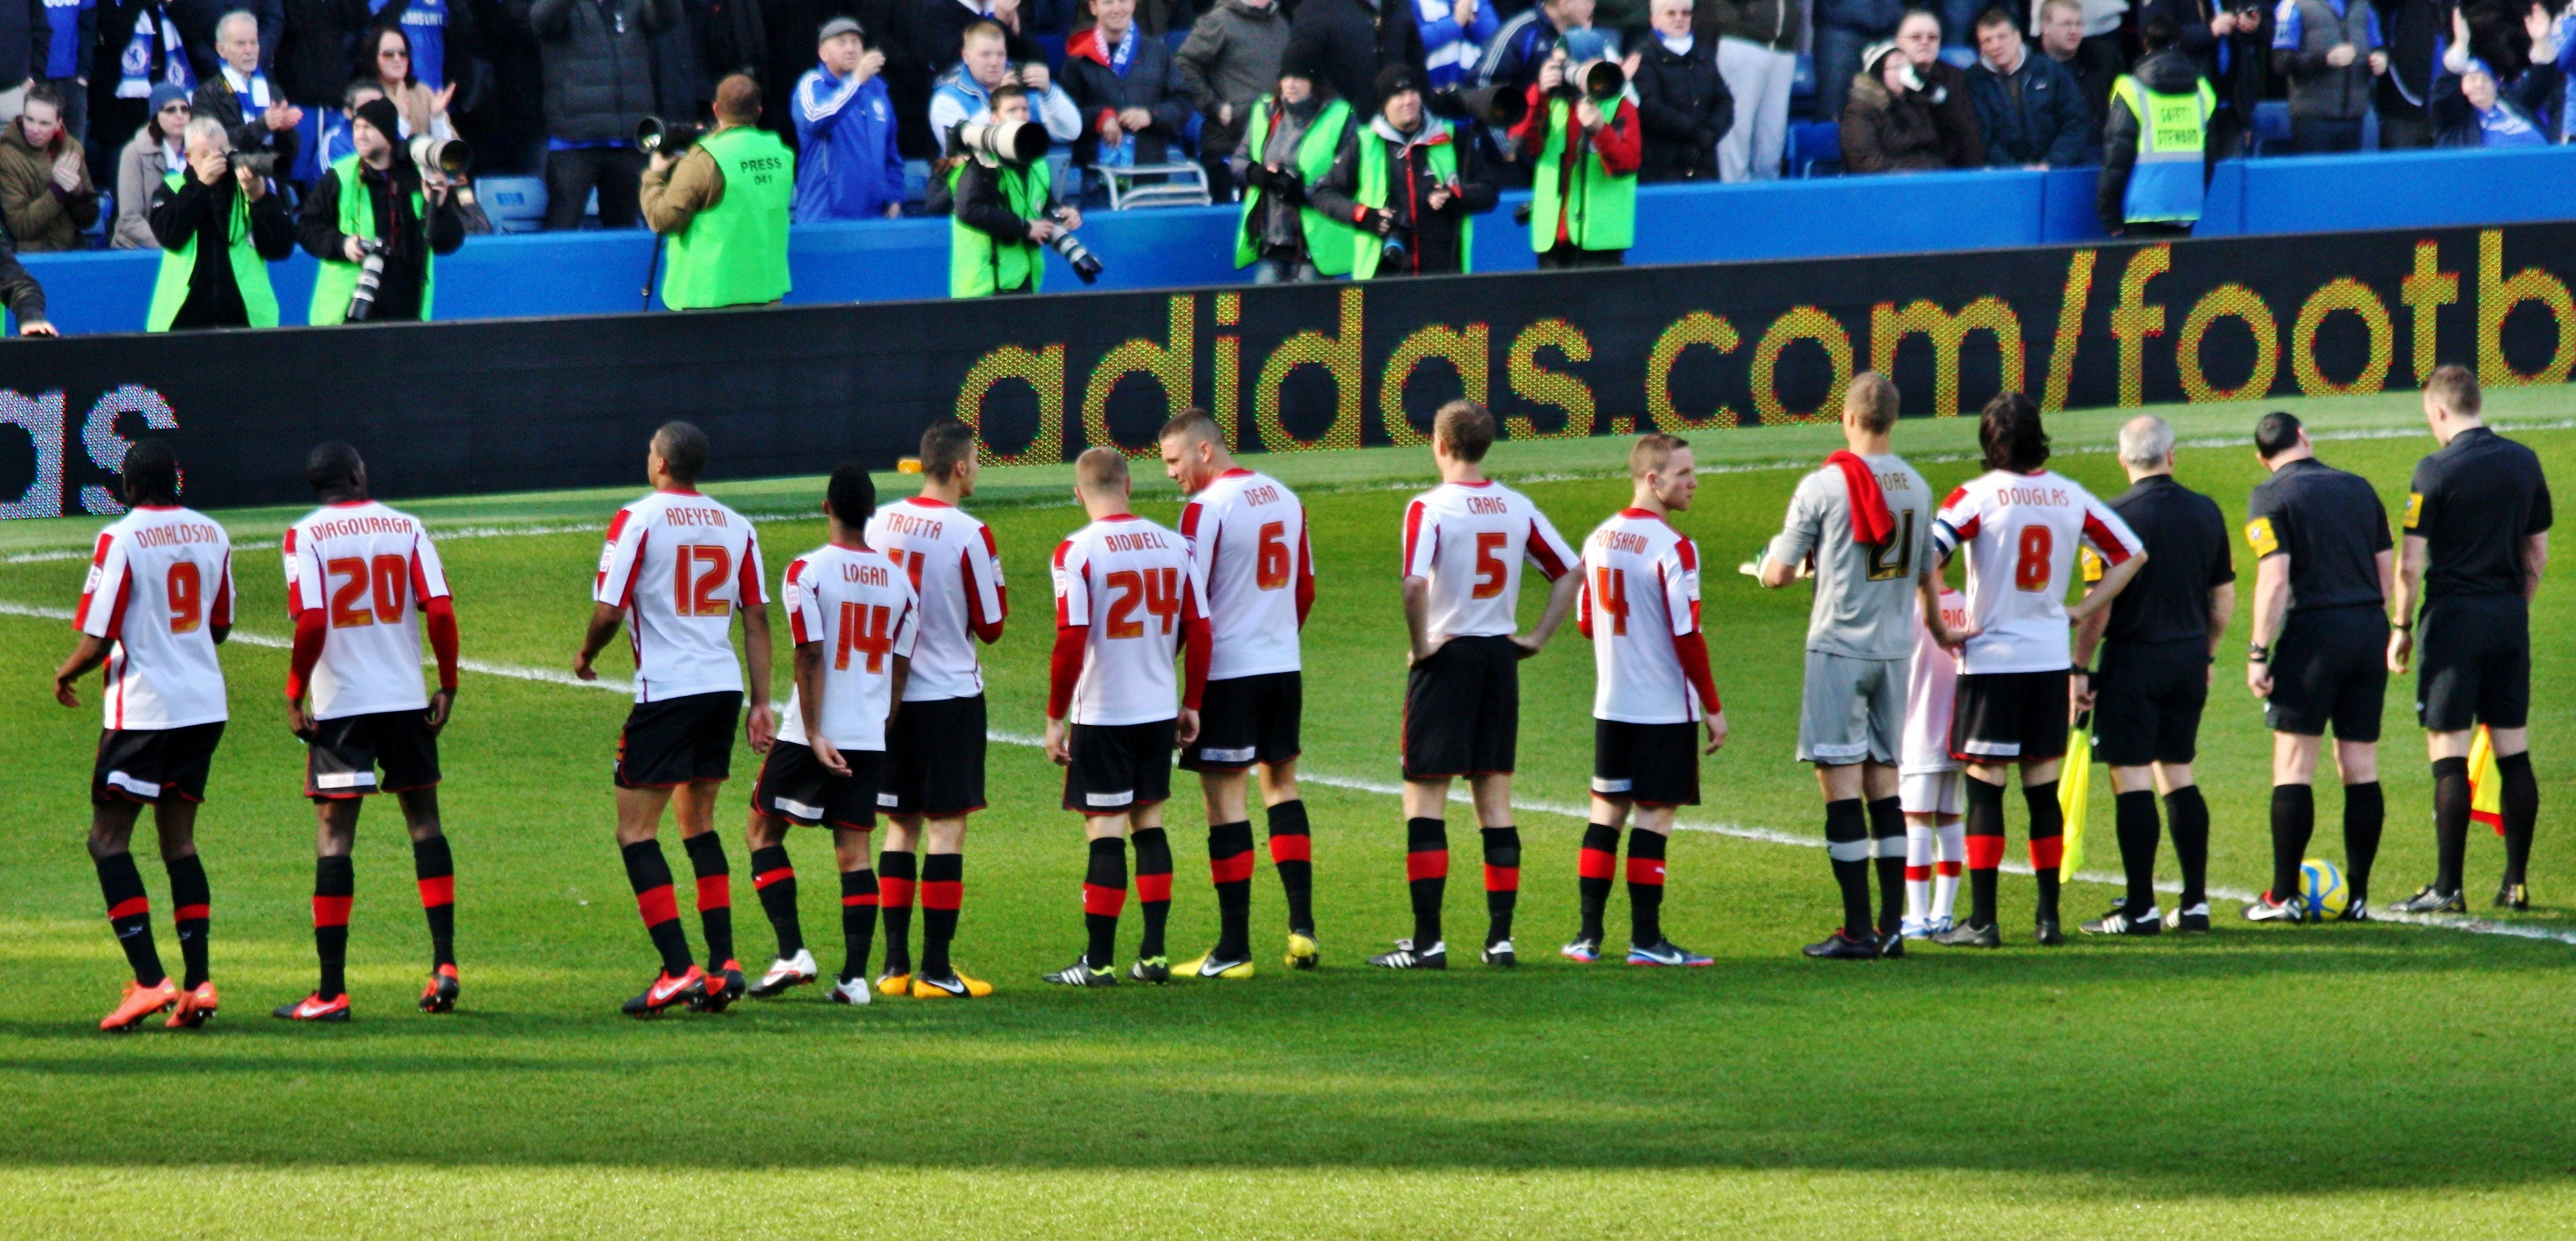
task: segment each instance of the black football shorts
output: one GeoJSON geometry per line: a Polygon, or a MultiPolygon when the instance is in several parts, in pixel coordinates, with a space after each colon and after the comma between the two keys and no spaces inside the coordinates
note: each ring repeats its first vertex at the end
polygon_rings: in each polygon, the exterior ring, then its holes
{"type": "Polygon", "coordinates": [[[720,691],[634,705],[620,737],[614,782],[620,788],[668,788],[697,781],[727,780],[743,698],[741,691],[720,691]]]}
{"type": "Polygon", "coordinates": [[[2107,644],[2094,683],[2095,758],[2109,766],[2135,767],[2152,763],[2187,764],[2195,760],[2197,733],[2208,695],[2211,665],[2209,646],[2204,638],[2171,642],[2107,644]]]}
{"type": "Polygon", "coordinates": [[[2528,605],[2518,594],[2436,597],[2423,612],[2418,628],[2417,711],[2421,726],[2432,732],[2465,731],[2482,722],[2491,728],[2523,728],[2529,721],[2531,652],[2528,605]]]}
{"type": "Polygon", "coordinates": [[[2005,763],[2054,759],[2064,756],[2070,730],[2069,670],[1964,674],[1957,679],[1949,747],[1954,758],[1973,763],[2005,763]]]}
{"type": "Polygon", "coordinates": [[[203,802],[213,754],[225,727],[223,720],[169,729],[103,730],[93,773],[93,804],[106,805],[116,801],[158,804],[170,796],[190,802],[203,802]]]}
{"type": "Polygon", "coordinates": [[[883,813],[944,818],[960,816],[985,808],[986,700],[981,694],[968,697],[904,702],[895,716],[894,726],[888,733],[882,783],[876,788],[875,807],[883,813]]]}
{"type": "Polygon", "coordinates": [[[2275,645],[2270,668],[2274,684],[2266,710],[2266,724],[2274,731],[2303,736],[2323,736],[2329,727],[2339,741],[2375,742],[2379,739],[2387,678],[2386,651],[2389,622],[2374,604],[2291,612],[2275,645]]]}
{"type": "Polygon", "coordinates": [[[441,779],[435,736],[428,727],[425,709],[352,715],[317,722],[314,734],[308,738],[308,773],[306,795],[316,800],[349,799],[380,792],[401,792],[436,786],[441,779]],[[376,771],[380,764],[383,772],[381,782],[376,771]]]}
{"type": "Polygon", "coordinates": [[[1429,659],[1416,662],[1409,668],[1403,732],[1402,769],[1408,780],[1511,773],[1515,765],[1517,729],[1517,671],[1521,650],[1507,635],[1450,637],[1429,659]]]}
{"type": "Polygon", "coordinates": [[[1624,799],[1641,806],[1670,807],[1699,804],[1699,746],[1703,725],[1696,723],[1636,723],[1595,719],[1595,767],[1590,788],[1595,795],[1624,799]]]}
{"type": "Polygon", "coordinates": [[[762,814],[806,826],[823,826],[867,830],[875,825],[880,776],[885,756],[882,751],[839,750],[851,773],[846,776],[835,775],[824,767],[807,744],[778,740],[765,758],[753,790],[753,807],[762,814]]]}
{"type": "Polygon", "coordinates": [[[1297,670],[1209,681],[1203,690],[1200,735],[1181,753],[1180,767],[1196,771],[1243,771],[1257,763],[1276,765],[1295,759],[1300,754],[1300,723],[1302,711],[1302,678],[1297,670]]]}
{"type": "Polygon", "coordinates": [[[1092,816],[1126,814],[1138,807],[1159,804],[1169,799],[1176,719],[1125,725],[1070,725],[1069,745],[1071,761],[1067,770],[1063,802],[1065,809],[1092,816]]]}

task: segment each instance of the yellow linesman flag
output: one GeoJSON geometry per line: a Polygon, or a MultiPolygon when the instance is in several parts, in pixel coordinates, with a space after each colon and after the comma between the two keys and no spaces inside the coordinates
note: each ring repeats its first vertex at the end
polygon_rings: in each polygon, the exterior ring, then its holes
{"type": "Polygon", "coordinates": [[[2489,824],[2500,836],[2505,832],[2501,811],[2501,791],[2500,770],[2488,728],[2481,724],[2475,735],[2469,766],[2471,789],[2471,815],[2474,821],[2489,824]]]}
{"type": "Polygon", "coordinates": [[[2090,720],[2089,714],[2071,730],[2066,759],[2062,767],[2058,797],[2064,822],[2063,848],[2059,870],[2062,881],[2071,881],[2084,861],[2085,829],[2091,759],[2091,746],[2087,730],[2090,720]]]}

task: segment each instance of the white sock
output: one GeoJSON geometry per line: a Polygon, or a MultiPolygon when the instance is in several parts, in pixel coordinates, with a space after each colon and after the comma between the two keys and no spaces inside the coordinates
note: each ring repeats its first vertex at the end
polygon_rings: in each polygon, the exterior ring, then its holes
{"type": "Polygon", "coordinates": [[[1965,857],[1963,817],[1944,818],[1939,825],[1931,920],[1936,921],[1953,917],[1960,876],[1965,857]]]}
{"type": "Polygon", "coordinates": [[[1906,918],[1910,923],[1924,921],[1929,897],[1932,854],[1935,847],[1935,830],[1932,825],[1918,821],[1916,817],[1909,815],[1906,819],[1906,918]]]}

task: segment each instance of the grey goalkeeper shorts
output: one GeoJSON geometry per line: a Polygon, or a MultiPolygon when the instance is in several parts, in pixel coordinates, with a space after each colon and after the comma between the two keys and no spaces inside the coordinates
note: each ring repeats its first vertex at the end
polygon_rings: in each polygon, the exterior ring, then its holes
{"type": "Polygon", "coordinates": [[[1804,688],[1797,753],[1798,760],[1839,766],[1866,761],[1894,766],[1899,760],[1910,659],[1867,659],[1811,650],[1806,652],[1804,688]]]}

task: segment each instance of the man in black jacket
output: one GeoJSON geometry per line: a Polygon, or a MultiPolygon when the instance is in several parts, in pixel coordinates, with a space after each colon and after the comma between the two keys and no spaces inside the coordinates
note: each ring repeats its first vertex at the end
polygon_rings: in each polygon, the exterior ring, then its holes
{"type": "Polygon", "coordinates": [[[155,190],[148,223],[169,264],[192,252],[183,294],[167,295],[157,287],[146,327],[154,331],[277,325],[278,308],[266,271],[236,252],[244,247],[262,263],[283,262],[295,248],[295,230],[278,194],[268,192],[263,179],[227,166],[229,139],[216,122],[202,116],[192,120],[186,134],[188,167],[176,188],[165,185],[155,190]],[[236,200],[245,200],[244,235],[237,241],[232,234],[236,200]],[[257,288],[245,289],[235,263],[249,273],[257,288]]]}
{"type": "Polygon", "coordinates": [[[1639,181],[1715,180],[1720,178],[1720,145],[1734,123],[1735,103],[1717,62],[1715,40],[1694,33],[1692,0],[1652,0],[1652,35],[1640,46],[1633,85],[1638,96],[1643,143],[1639,181]]]}
{"type": "Polygon", "coordinates": [[[1426,72],[1426,52],[1408,0],[1303,0],[1292,11],[1288,59],[1315,66],[1334,91],[1360,111],[1374,110],[1382,101],[1375,94],[1377,74],[1388,68],[1410,69],[1418,83],[1426,72]]]}
{"type": "Polygon", "coordinates": [[[1150,165],[1169,161],[1192,109],[1180,91],[1169,43],[1144,33],[1135,21],[1137,0],[1088,0],[1095,25],[1072,36],[1068,43],[1060,84],[1083,114],[1084,133],[1074,144],[1073,161],[1086,167],[1102,164],[1150,165]]]}
{"type": "Polygon", "coordinates": [[[0,301],[18,319],[18,334],[24,336],[59,336],[58,332],[47,319],[45,295],[41,287],[19,262],[5,235],[0,237],[0,301]]]}
{"type": "Polygon", "coordinates": [[[1470,217],[1493,210],[1498,193],[1473,142],[1461,141],[1452,124],[1426,114],[1421,72],[1394,65],[1378,74],[1368,94],[1385,102],[1368,124],[1351,126],[1328,174],[1312,189],[1312,206],[1331,218],[1351,222],[1380,243],[1360,245],[1352,279],[1376,276],[1456,274],[1467,271],[1471,248],[1470,217]]]}
{"type": "MultiPolygon", "coordinates": [[[[340,178],[341,164],[325,170],[303,204],[298,232],[303,249],[325,263],[325,275],[364,263],[366,251],[360,238],[381,241],[385,261],[367,321],[419,321],[429,318],[430,255],[452,255],[464,242],[466,221],[445,182],[425,185],[416,163],[399,146],[399,114],[391,102],[379,97],[357,106],[350,133],[357,152],[351,165],[365,202],[363,223],[355,216],[353,195],[340,178]]],[[[317,325],[341,322],[349,302],[337,290],[349,277],[316,284],[332,292],[317,295],[309,321],[317,325]]]]}
{"type": "Polygon", "coordinates": [[[236,151],[276,156],[272,179],[283,185],[291,175],[300,141],[296,128],[304,116],[271,81],[261,67],[263,30],[256,19],[243,12],[233,12],[218,21],[214,45],[221,59],[216,70],[201,81],[192,100],[194,117],[211,119],[224,126],[236,151]]]}
{"type": "Polygon", "coordinates": [[[655,111],[655,79],[650,39],[678,21],[678,0],[512,0],[512,12],[521,16],[537,38],[542,56],[548,154],[546,162],[549,231],[579,227],[589,195],[597,189],[602,228],[633,229],[639,220],[639,189],[646,157],[632,145],[635,129],[655,111]]]}
{"type": "Polygon", "coordinates": [[[2268,59],[2267,6],[2248,0],[2146,0],[2139,22],[2161,15],[2172,21],[2179,34],[2178,50],[2194,61],[2200,75],[2212,82],[2219,104],[2208,138],[2209,163],[2245,153],[2253,108],[2264,92],[2268,59]]]}

